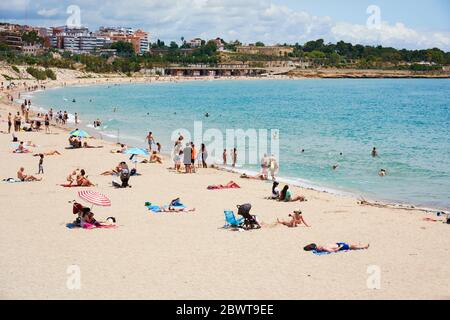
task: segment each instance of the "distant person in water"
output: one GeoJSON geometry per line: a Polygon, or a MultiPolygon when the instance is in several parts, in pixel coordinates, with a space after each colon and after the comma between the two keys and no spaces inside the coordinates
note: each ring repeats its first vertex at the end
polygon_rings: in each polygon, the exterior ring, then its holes
{"type": "Polygon", "coordinates": [[[334,252],[352,250],[368,249],[369,248],[369,244],[364,245],[358,244],[348,244],[343,242],[339,242],[337,243],[333,243],[322,246],[312,243],[304,247],[304,250],[307,251],[329,252],[331,253],[334,252]]]}
{"type": "Polygon", "coordinates": [[[333,164],[332,169],[335,170],[337,169],[339,165],[337,164],[335,165],[334,166],[333,164]]]}
{"type": "Polygon", "coordinates": [[[386,175],[387,173],[385,169],[380,169],[380,171],[378,173],[379,177],[380,175],[381,177],[386,175]]]}
{"type": "Polygon", "coordinates": [[[377,157],[378,155],[378,154],[375,147],[374,146],[371,153],[372,157],[377,157]]]}

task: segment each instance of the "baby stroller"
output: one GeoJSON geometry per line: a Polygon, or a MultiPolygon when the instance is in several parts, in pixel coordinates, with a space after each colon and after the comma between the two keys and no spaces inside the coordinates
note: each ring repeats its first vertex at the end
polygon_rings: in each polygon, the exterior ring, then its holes
{"type": "Polygon", "coordinates": [[[91,211],[89,207],[86,207],[79,203],[78,203],[74,200],[72,201],[73,205],[73,214],[76,214],[77,216],[73,223],[77,226],[81,226],[81,220],[85,215],[90,213],[91,211]]]}
{"type": "Polygon", "coordinates": [[[248,203],[240,205],[237,205],[238,211],[238,215],[241,215],[244,219],[244,229],[252,229],[257,228],[257,229],[261,228],[261,226],[257,220],[255,215],[251,215],[250,212],[252,206],[248,203]]]}

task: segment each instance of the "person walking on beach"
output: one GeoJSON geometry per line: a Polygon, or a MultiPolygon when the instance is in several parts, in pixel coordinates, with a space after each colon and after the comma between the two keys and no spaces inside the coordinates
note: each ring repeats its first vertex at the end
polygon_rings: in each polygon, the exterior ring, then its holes
{"type": "Polygon", "coordinates": [[[191,157],[191,172],[195,173],[196,172],[195,167],[195,162],[197,155],[197,151],[193,142],[191,142],[191,150],[192,148],[191,157]]]}
{"type": "Polygon", "coordinates": [[[64,111],[63,120],[63,124],[66,125],[68,120],[68,115],[67,111],[64,111]]]}
{"type": "Polygon", "coordinates": [[[202,143],[201,146],[201,156],[202,164],[203,168],[207,168],[208,167],[206,161],[208,155],[207,152],[206,147],[204,143],[202,143]]]}
{"type": "Polygon", "coordinates": [[[49,116],[51,122],[53,119],[53,110],[51,107],[48,114],[49,116]]]}
{"type": "Polygon", "coordinates": [[[29,113],[30,109],[28,106],[25,110],[25,115],[24,113],[25,121],[27,124],[29,121],[29,113]]]}
{"type": "Polygon", "coordinates": [[[237,162],[237,148],[233,148],[232,155],[232,167],[235,167],[237,162]]]}
{"type": "Polygon", "coordinates": [[[261,160],[261,173],[265,180],[266,178],[267,180],[268,174],[267,172],[269,159],[267,158],[267,154],[264,154],[261,160]]]}
{"type": "Polygon", "coordinates": [[[275,181],[275,175],[278,171],[279,167],[276,159],[274,155],[272,155],[269,161],[270,165],[270,173],[273,181],[275,181]]]}
{"type": "Polygon", "coordinates": [[[76,126],[78,123],[78,115],[76,112],[74,115],[75,121],[76,126]]]}
{"type": "Polygon", "coordinates": [[[378,154],[375,147],[373,147],[371,154],[372,157],[377,157],[378,154]]]}
{"type": "Polygon", "coordinates": [[[149,132],[147,136],[146,135],[146,140],[148,143],[148,149],[150,153],[152,150],[152,144],[154,143],[154,139],[152,133],[153,132],[149,132]]]}
{"type": "Polygon", "coordinates": [[[10,113],[8,113],[8,134],[11,133],[12,119],[12,114],[10,113]]]}
{"type": "Polygon", "coordinates": [[[191,167],[192,155],[192,151],[191,147],[189,143],[186,143],[186,146],[183,151],[183,162],[185,166],[185,173],[191,173],[191,167]]]}
{"type": "Polygon", "coordinates": [[[50,119],[48,114],[46,114],[45,117],[44,121],[45,127],[45,133],[50,133],[49,124],[50,126],[50,119]]]}
{"type": "Polygon", "coordinates": [[[226,149],[224,149],[223,154],[223,165],[227,165],[227,153],[226,149]]]}
{"type": "Polygon", "coordinates": [[[41,154],[38,156],[40,157],[39,160],[38,170],[38,174],[44,174],[43,166],[43,162],[44,156],[45,155],[41,154]]]}

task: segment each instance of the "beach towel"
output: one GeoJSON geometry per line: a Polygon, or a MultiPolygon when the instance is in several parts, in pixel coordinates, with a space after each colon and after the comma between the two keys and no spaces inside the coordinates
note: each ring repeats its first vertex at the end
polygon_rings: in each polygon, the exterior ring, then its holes
{"type": "Polygon", "coordinates": [[[231,189],[240,188],[240,186],[236,183],[234,181],[230,181],[225,185],[210,185],[206,188],[209,190],[227,189],[231,189]]]}
{"type": "MultiPolygon", "coordinates": [[[[162,212],[162,209],[168,209],[169,207],[169,205],[160,206],[158,205],[152,205],[151,202],[146,202],[146,205],[145,205],[148,209],[154,213],[162,212]]],[[[179,202],[175,205],[170,206],[175,209],[184,209],[187,207],[179,202]]]]}
{"type": "Polygon", "coordinates": [[[101,223],[96,225],[95,224],[85,223],[83,227],[80,226],[80,225],[72,223],[67,223],[66,226],[67,228],[72,229],[79,229],[77,228],[84,229],[88,229],[88,230],[92,229],[103,228],[117,228],[117,225],[111,224],[105,224],[101,223]]]}
{"type": "Polygon", "coordinates": [[[334,252],[321,251],[313,250],[312,252],[317,255],[325,255],[337,253],[342,252],[347,252],[352,250],[341,250],[334,252]]]}
{"type": "Polygon", "coordinates": [[[88,186],[84,186],[75,184],[69,185],[71,184],[61,184],[59,185],[66,188],[77,187],[86,187],[88,186]]]}
{"type": "Polygon", "coordinates": [[[25,182],[29,182],[27,181],[23,181],[18,179],[12,178],[9,178],[1,180],[6,183],[12,183],[25,182]]]}

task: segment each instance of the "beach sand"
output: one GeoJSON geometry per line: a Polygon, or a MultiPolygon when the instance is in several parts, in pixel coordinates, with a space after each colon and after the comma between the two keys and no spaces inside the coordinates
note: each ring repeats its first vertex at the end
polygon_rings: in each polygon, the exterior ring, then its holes
{"type": "MultiPolygon", "coordinates": [[[[127,161],[129,156],[109,152],[118,147],[111,142],[91,139],[88,144],[105,146],[100,149],[86,149],[66,150],[68,134],[64,130],[52,128],[52,134],[18,132],[19,140],[32,141],[40,147],[32,148],[32,154],[12,154],[11,134],[0,134],[1,179],[15,177],[19,167],[23,166],[28,174],[35,175],[38,169],[38,157],[32,157],[33,153],[57,150],[63,155],[45,157],[43,181],[39,182],[15,183],[0,183],[1,222],[0,227],[0,299],[315,299],[450,299],[450,239],[449,226],[440,222],[423,221],[423,217],[436,217],[419,210],[407,210],[358,205],[356,198],[297,188],[295,192],[306,196],[308,202],[284,203],[263,199],[270,194],[271,183],[244,179],[233,173],[211,169],[200,169],[197,174],[178,174],[166,169],[172,165],[167,159],[164,164],[138,164],[138,171],[143,175],[130,178],[131,189],[115,189],[111,186],[112,176],[100,176],[101,172],[111,169],[120,161],[127,161]],[[84,168],[97,187],[89,188],[105,194],[111,199],[112,207],[94,207],[95,216],[99,221],[111,216],[117,217],[118,228],[87,230],[65,228],[66,223],[74,221],[70,201],[76,199],[79,188],[63,188],[57,184],[66,183],[66,177],[74,168],[84,168]],[[305,219],[312,227],[290,228],[279,226],[241,232],[222,229],[225,209],[236,210],[236,204],[252,203],[252,212],[268,225],[278,218],[287,219],[287,215],[296,209],[301,209],[305,219]],[[318,256],[302,250],[303,246],[312,242],[323,244],[340,241],[370,243],[370,249],[318,256]],[[158,204],[166,204],[177,197],[197,211],[186,213],[152,213],[143,206],[146,201],[158,204]],[[79,266],[81,285],[80,289],[69,289],[67,285],[71,265],[79,266]],[[211,184],[224,184],[232,179],[243,188],[211,191],[205,188],[211,184]],[[374,271],[380,270],[380,286],[377,290],[370,286],[374,271]]],[[[0,130],[7,130],[6,113],[16,109],[3,101],[0,105],[0,130]]],[[[59,86],[60,82],[55,81],[46,87],[59,86]]],[[[93,79],[83,79],[84,84],[93,79]]]]}

